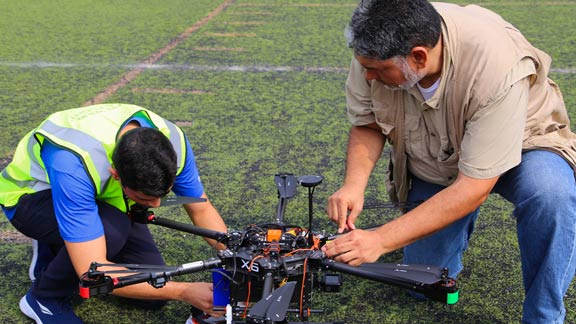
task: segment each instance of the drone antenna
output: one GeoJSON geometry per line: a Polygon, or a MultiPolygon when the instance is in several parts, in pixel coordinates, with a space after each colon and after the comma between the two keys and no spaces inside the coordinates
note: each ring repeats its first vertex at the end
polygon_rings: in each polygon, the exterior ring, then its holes
{"type": "Polygon", "coordinates": [[[296,191],[296,185],[297,181],[295,176],[290,173],[281,173],[275,175],[275,182],[278,190],[279,202],[278,204],[276,222],[279,224],[283,224],[283,219],[287,202],[287,200],[295,195],[296,191]]]}
{"type": "Polygon", "coordinates": [[[313,211],[313,195],[315,187],[321,183],[324,177],[317,175],[307,175],[305,176],[301,176],[299,179],[300,184],[304,187],[308,188],[308,194],[309,204],[308,202],[309,210],[309,223],[307,236],[308,242],[312,247],[313,243],[313,236],[311,235],[312,231],[313,211]]]}

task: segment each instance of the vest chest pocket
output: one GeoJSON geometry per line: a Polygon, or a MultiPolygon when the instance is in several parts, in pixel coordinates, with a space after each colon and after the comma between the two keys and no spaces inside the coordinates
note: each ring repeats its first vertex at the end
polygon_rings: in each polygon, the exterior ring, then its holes
{"type": "Polygon", "coordinates": [[[380,128],[382,132],[389,140],[393,139],[395,135],[394,132],[395,128],[394,113],[388,104],[381,102],[374,101],[372,110],[376,118],[376,122],[380,128]]]}
{"type": "Polygon", "coordinates": [[[427,147],[425,139],[425,135],[423,135],[424,129],[420,126],[424,126],[422,119],[420,115],[415,115],[405,114],[405,128],[404,137],[406,152],[408,155],[414,158],[420,158],[424,157],[428,155],[427,151],[427,147]]]}

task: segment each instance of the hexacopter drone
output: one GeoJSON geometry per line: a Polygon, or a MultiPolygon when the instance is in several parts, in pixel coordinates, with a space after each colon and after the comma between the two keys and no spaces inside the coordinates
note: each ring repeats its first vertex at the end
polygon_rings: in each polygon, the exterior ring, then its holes
{"type": "MultiPolygon", "coordinates": [[[[243,230],[224,233],[166,219],[161,219],[145,207],[136,205],[129,214],[134,221],[166,227],[213,239],[226,245],[226,249],[220,250],[216,257],[175,266],[164,266],[125,264],[113,264],[127,269],[104,271],[108,264],[93,263],[80,281],[80,295],[85,298],[102,294],[107,294],[118,288],[139,283],[146,282],[157,288],[161,288],[174,277],[207,270],[212,272],[214,291],[214,310],[226,312],[225,324],[272,324],[309,323],[310,315],[323,312],[312,308],[312,291],[316,289],[329,292],[339,291],[342,284],[342,274],[347,274],[399,287],[422,294],[429,299],[452,305],[458,301],[458,290],[455,280],[448,277],[448,269],[425,265],[415,265],[384,263],[366,263],[356,267],[327,258],[321,250],[322,246],[337,236],[312,230],[313,209],[312,205],[314,188],[322,182],[322,177],[313,175],[297,177],[289,173],[275,174],[279,200],[275,222],[251,225],[243,230]],[[287,201],[295,195],[298,184],[308,189],[309,225],[307,229],[299,226],[286,224],[283,220],[287,201]],[[125,276],[113,277],[109,275],[125,272],[125,276]],[[290,323],[289,318],[299,321],[290,323]]],[[[176,197],[163,200],[165,205],[204,200],[199,198],[176,197]]],[[[199,317],[197,322],[202,323],[201,314],[192,314],[199,317]]]]}

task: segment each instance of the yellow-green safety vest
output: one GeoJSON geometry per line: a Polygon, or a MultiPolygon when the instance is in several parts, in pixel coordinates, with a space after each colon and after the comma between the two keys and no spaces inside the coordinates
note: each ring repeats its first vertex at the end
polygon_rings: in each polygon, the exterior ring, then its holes
{"type": "Polygon", "coordinates": [[[123,104],[101,104],[56,112],[51,115],[35,129],[26,134],[17,147],[11,162],[0,174],[0,204],[8,208],[16,205],[22,195],[32,193],[51,188],[44,164],[40,155],[40,150],[45,140],[49,140],[53,144],[70,151],[79,157],[93,183],[96,193],[96,199],[105,202],[126,212],[128,208],[119,182],[112,178],[109,169],[112,165],[112,154],[115,147],[118,133],[123,125],[133,117],[142,117],[150,121],[152,125],[166,135],[175,149],[177,157],[177,175],[181,172],[184,166],[186,151],[186,144],[183,132],[173,123],[144,108],[135,105],[123,104]]]}

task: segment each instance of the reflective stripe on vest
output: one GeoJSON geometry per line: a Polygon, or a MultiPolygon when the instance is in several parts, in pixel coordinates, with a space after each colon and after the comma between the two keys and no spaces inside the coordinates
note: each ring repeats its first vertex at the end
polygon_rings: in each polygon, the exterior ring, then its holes
{"type": "Polygon", "coordinates": [[[49,184],[43,181],[35,180],[38,179],[46,179],[46,174],[39,162],[39,157],[35,154],[34,150],[34,146],[38,144],[35,139],[31,136],[31,132],[27,136],[26,146],[26,150],[30,159],[30,167],[27,173],[31,176],[32,180],[20,180],[12,176],[9,171],[10,170],[7,166],[1,173],[1,176],[6,179],[12,182],[16,185],[21,188],[28,188],[32,189],[32,192],[35,192],[51,188],[49,184]]]}
{"type": "MultiPolygon", "coordinates": [[[[97,194],[101,193],[104,185],[101,180],[109,176],[109,172],[110,164],[107,158],[107,153],[102,142],[80,130],[69,128],[65,128],[55,124],[51,121],[47,120],[38,131],[38,134],[57,134],[60,139],[66,139],[67,143],[65,147],[79,157],[91,178],[94,186],[98,186],[96,190],[97,194]],[[89,147],[91,151],[86,151],[81,147],[89,147]],[[98,179],[93,178],[98,174],[98,179]]],[[[53,144],[60,145],[61,143],[56,142],[53,144]]],[[[39,139],[40,143],[43,141],[39,139]]]]}

